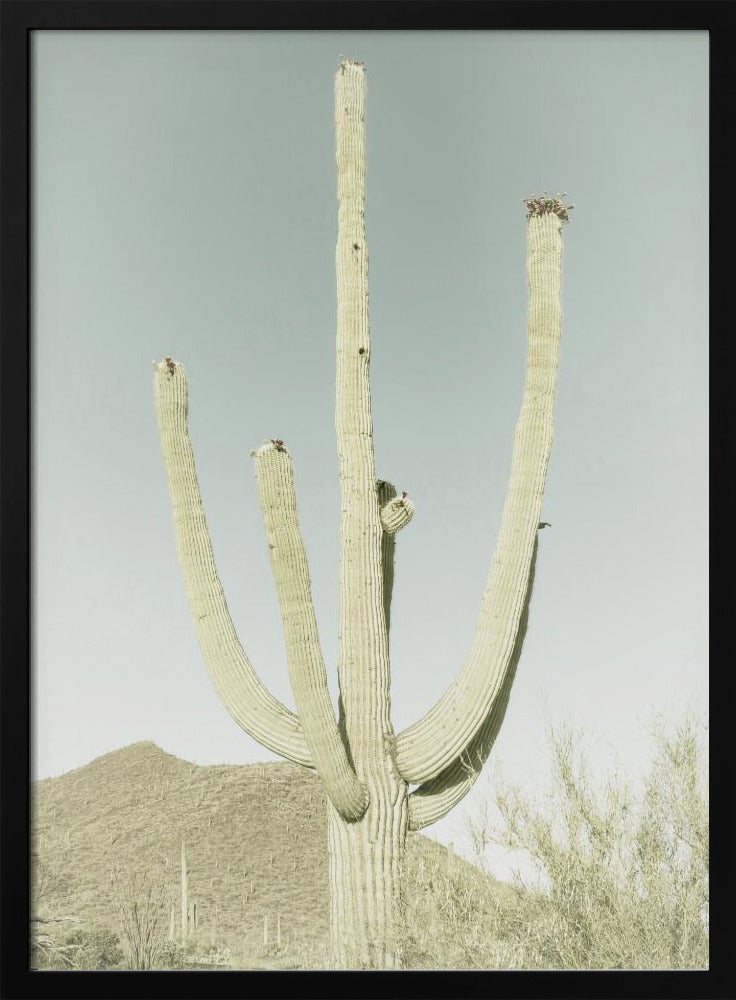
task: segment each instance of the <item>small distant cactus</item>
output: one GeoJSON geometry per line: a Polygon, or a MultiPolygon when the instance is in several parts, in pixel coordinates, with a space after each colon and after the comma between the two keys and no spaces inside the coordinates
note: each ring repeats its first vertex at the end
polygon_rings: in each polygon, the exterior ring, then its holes
{"type": "Polygon", "coordinates": [[[188,891],[188,876],[185,847],[185,843],[182,838],[181,847],[181,939],[182,945],[186,943],[186,940],[189,934],[189,914],[188,891]]]}
{"type": "MultiPolygon", "coordinates": [[[[561,324],[562,227],[572,206],[546,194],[527,198],[528,345],[526,383],[514,441],[509,487],[474,636],[464,667],[439,701],[423,718],[396,735],[391,721],[389,639],[396,535],[415,515],[409,494],[376,477],[369,378],[368,254],[365,231],[365,67],[360,61],[341,61],[335,80],[336,155],[338,188],[336,424],[341,493],[338,673],[340,695],[339,716],[335,717],[315,618],[307,558],[299,526],[291,456],[280,438],[272,438],[251,452],[284,630],[288,667],[298,715],[274,698],[254,670],[235,632],[215,565],[188,432],[188,385],[183,367],[168,357],[155,366],[154,380],[160,436],[172,499],[180,562],[203,656],[211,679],[229,713],[249,735],[288,760],[317,770],[327,794],[332,934],[336,965],[355,968],[400,968],[400,874],[408,829],[419,830],[445,816],[470,789],[489,753],[504,718],[527,624],[537,550],[544,483],[551,447],[561,324]]],[[[264,943],[268,944],[268,916],[264,915],[264,943]]]]}

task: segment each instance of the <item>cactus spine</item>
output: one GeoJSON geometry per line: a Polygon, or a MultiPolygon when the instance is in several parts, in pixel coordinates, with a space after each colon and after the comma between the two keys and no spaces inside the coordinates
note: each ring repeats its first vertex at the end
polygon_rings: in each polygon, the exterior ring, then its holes
{"type": "Polygon", "coordinates": [[[527,199],[528,349],[524,396],[515,434],[509,488],[472,645],[457,678],[426,716],[396,736],[390,714],[389,629],[396,535],[414,516],[413,502],[390,483],[376,479],[369,379],[371,351],[368,304],[368,252],[365,230],[365,68],[351,59],[340,64],[335,79],[336,158],[338,195],[336,428],[341,490],[338,674],[340,697],[338,718],[332,708],[314,613],[307,559],[299,528],[291,456],[277,438],[251,452],[285,634],[289,672],[297,708],[296,715],[272,697],[255,672],[236,636],[216,569],[202,504],[187,426],[188,390],[184,368],[170,357],[153,366],[160,436],[173,507],[179,558],[206,668],[226,708],[247,733],[286,759],[317,770],[327,791],[332,931],[336,965],[357,968],[400,967],[400,874],[407,831],[427,826],[444,816],[470,789],[488,755],[503,720],[528,620],[544,484],[550,451],[561,325],[562,221],[567,221],[567,206],[558,198],[527,199]]]}

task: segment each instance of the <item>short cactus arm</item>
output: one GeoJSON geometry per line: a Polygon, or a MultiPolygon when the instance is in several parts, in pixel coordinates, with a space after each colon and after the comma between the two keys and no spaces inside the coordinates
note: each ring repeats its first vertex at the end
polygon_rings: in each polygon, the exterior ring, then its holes
{"type": "Polygon", "coordinates": [[[453,809],[470,790],[479,776],[494,744],[504,719],[516,671],[528,625],[529,609],[534,579],[538,543],[535,543],[529,582],[515,647],[500,693],[494,702],[490,714],[463,753],[435,778],[421,785],[411,793],[408,800],[410,829],[419,830],[437,822],[453,809]]]}
{"type": "Polygon", "coordinates": [[[368,806],[368,793],[356,777],[337,726],[327,684],[327,676],[320,643],[312,598],[307,556],[299,527],[291,457],[281,441],[275,439],[253,452],[259,496],[283,623],[289,671],[299,716],[314,763],[333,805],[346,820],[358,820],[368,806]]]}
{"type": "Polygon", "coordinates": [[[184,367],[170,359],[155,365],[154,386],[159,432],[172,503],[179,558],[199,642],[210,679],[229,713],[242,729],[268,749],[295,763],[311,767],[313,761],[298,718],[269,693],[258,677],[241,646],[231,619],[217,570],[204,512],[188,430],[188,388],[184,367]]]}
{"type": "MultiPolygon", "coordinates": [[[[394,495],[380,506],[380,518],[384,534],[393,538],[401,529],[407,525],[412,518],[415,510],[414,505],[406,492],[402,492],[401,496],[397,496],[393,490],[394,495]]],[[[383,483],[384,486],[391,485],[383,483]]]]}
{"type": "Polygon", "coordinates": [[[527,269],[529,286],[527,367],[523,400],[515,434],[510,480],[496,548],[490,568],[472,646],[459,676],[429,713],[396,737],[397,766],[403,778],[414,784],[436,778],[466,750],[500,698],[511,666],[522,614],[539,520],[547,467],[552,444],[553,414],[561,330],[562,203],[552,199],[539,211],[531,209],[542,201],[528,201],[527,246],[527,269]]]}

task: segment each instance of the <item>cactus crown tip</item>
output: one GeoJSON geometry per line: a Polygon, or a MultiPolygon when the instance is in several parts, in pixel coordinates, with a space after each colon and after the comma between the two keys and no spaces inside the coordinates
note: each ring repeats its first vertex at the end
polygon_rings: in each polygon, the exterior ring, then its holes
{"type": "Polygon", "coordinates": [[[355,59],[348,58],[340,60],[339,67],[340,72],[344,73],[347,68],[355,68],[365,72],[365,63],[355,59]]]}
{"type": "Polygon", "coordinates": [[[272,450],[281,451],[285,452],[286,448],[282,439],[275,439],[265,439],[259,448],[255,449],[250,452],[251,457],[258,457],[272,450]]]}
{"type": "Polygon", "coordinates": [[[549,197],[545,191],[541,196],[533,195],[523,200],[527,210],[527,219],[529,219],[547,214],[555,214],[564,222],[570,222],[568,213],[574,206],[571,204],[566,206],[562,200],[565,196],[567,192],[563,192],[555,197],[549,197]]]}
{"type": "Polygon", "coordinates": [[[171,356],[167,356],[161,361],[152,360],[152,363],[154,370],[164,373],[168,372],[171,375],[173,375],[177,367],[181,367],[171,356]]]}

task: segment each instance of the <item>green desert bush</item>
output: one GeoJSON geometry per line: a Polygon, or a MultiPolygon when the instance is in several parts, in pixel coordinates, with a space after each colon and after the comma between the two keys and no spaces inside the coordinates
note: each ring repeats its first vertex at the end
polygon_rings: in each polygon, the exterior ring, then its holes
{"type": "Polygon", "coordinates": [[[73,970],[79,968],[77,958],[79,950],[78,946],[64,943],[61,935],[56,931],[34,922],[31,927],[30,948],[30,968],[35,971],[41,971],[54,969],[63,970],[73,970]]]}
{"type": "Polygon", "coordinates": [[[178,941],[166,940],[160,943],[155,959],[155,967],[160,970],[163,969],[181,969],[186,968],[190,961],[187,951],[178,941]]]}
{"type": "Polygon", "coordinates": [[[86,971],[115,969],[120,967],[124,957],[119,938],[110,928],[102,926],[76,926],[64,929],[63,922],[50,921],[33,927],[31,937],[31,968],[38,970],[60,969],[86,971]]]}
{"type": "Polygon", "coordinates": [[[75,953],[75,968],[82,970],[107,970],[119,967],[123,963],[124,955],[118,935],[108,927],[77,927],[67,932],[62,939],[62,943],[75,953]]]}
{"type": "Polygon", "coordinates": [[[553,760],[553,786],[545,802],[531,802],[518,787],[498,787],[489,805],[470,821],[469,830],[476,854],[481,857],[492,842],[522,853],[534,874],[516,877],[516,907],[497,927],[515,967],[573,969],[701,969],[708,966],[709,847],[708,842],[708,775],[703,728],[690,718],[667,734],[660,725],[653,734],[654,750],[649,771],[637,795],[616,773],[595,788],[579,739],[569,730],[550,734],[553,760]]]}

